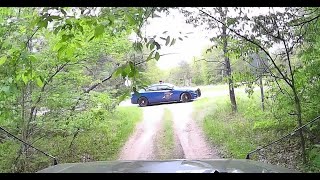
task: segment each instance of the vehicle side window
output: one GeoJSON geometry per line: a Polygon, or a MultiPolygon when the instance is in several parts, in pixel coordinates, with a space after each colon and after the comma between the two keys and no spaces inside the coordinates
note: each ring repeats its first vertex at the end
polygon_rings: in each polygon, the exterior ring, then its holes
{"type": "Polygon", "coordinates": [[[158,90],[170,90],[171,88],[169,86],[165,85],[160,85],[159,87],[158,85],[158,90]]]}
{"type": "Polygon", "coordinates": [[[157,86],[150,86],[152,87],[148,87],[147,90],[148,91],[157,91],[158,90],[157,86]]]}

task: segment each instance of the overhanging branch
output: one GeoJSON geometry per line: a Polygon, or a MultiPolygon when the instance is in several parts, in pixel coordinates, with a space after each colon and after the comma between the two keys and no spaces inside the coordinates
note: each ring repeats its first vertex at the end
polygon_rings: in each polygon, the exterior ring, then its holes
{"type": "Polygon", "coordinates": [[[285,76],[276,64],[272,57],[271,56],[262,46],[253,40],[250,39],[234,30],[235,29],[230,28],[224,23],[214,17],[206,12],[200,9],[197,9],[201,12],[211,18],[220,23],[224,26],[229,30],[245,40],[255,45],[265,53],[270,59],[272,63],[283,78],[289,86],[292,86],[292,84],[290,80],[287,76],[285,76]]]}

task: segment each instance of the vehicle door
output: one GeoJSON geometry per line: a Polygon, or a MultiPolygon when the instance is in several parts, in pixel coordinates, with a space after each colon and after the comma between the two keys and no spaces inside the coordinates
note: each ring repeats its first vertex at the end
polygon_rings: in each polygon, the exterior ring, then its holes
{"type": "Polygon", "coordinates": [[[173,95],[172,88],[167,85],[159,85],[158,88],[158,90],[161,96],[161,102],[169,102],[173,101],[172,96],[173,95]]]}
{"type": "Polygon", "coordinates": [[[151,86],[147,88],[145,94],[144,92],[144,96],[146,96],[150,104],[151,103],[158,103],[162,101],[162,95],[161,91],[158,90],[158,85],[154,85],[152,86],[151,86]]]}

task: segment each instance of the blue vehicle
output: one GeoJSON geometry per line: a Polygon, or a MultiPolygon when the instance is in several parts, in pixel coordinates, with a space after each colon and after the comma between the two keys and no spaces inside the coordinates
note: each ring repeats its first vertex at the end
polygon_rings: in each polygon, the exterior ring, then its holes
{"type": "Polygon", "coordinates": [[[193,100],[201,96],[201,92],[199,88],[195,89],[187,88],[180,88],[168,83],[163,83],[159,84],[154,84],[150,86],[149,86],[145,89],[140,90],[138,93],[132,93],[131,99],[131,103],[134,104],[139,104],[139,106],[143,107],[148,105],[155,104],[174,102],[188,102],[193,100]]]}

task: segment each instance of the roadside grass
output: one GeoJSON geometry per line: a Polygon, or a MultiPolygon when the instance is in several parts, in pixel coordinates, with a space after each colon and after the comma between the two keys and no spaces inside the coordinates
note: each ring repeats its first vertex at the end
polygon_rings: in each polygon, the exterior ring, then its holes
{"type": "Polygon", "coordinates": [[[224,97],[207,98],[201,99],[195,102],[195,111],[194,116],[201,124],[206,135],[211,142],[221,147],[220,152],[223,157],[227,158],[231,158],[244,159],[247,153],[255,148],[256,148],[257,143],[254,142],[253,133],[253,123],[249,120],[245,119],[243,115],[239,114],[233,114],[231,111],[230,104],[228,100],[228,96],[222,96],[224,97]]]}
{"type": "MultiPolygon", "coordinates": [[[[93,117],[96,121],[92,123],[92,128],[86,132],[78,135],[80,136],[76,140],[76,142],[73,153],[76,155],[73,159],[75,161],[79,161],[82,156],[86,155],[90,156],[90,159],[96,161],[109,160],[113,160],[117,159],[119,154],[120,150],[134,130],[137,122],[143,118],[142,109],[137,107],[117,107],[116,111],[112,113],[104,110],[98,110],[93,113],[93,117]]],[[[84,117],[85,119],[88,117],[84,117]]]]}
{"type": "MultiPolygon", "coordinates": [[[[136,123],[142,119],[142,109],[137,107],[119,107],[113,112],[109,112],[104,109],[92,109],[78,114],[73,118],[68,127],[80,127],[82,128],[77,135],[72,146],[70,144],[75,134],[75,129],[68,129],[66,134],[65,130],[60,133],[43,132],[46,134],[42,137],[37,137],[36,139],[41,138],[33,143],[34,146],[57,157],[59,163],[66,163],[92,161],[116,160],[122,147],[134,130],[136,123]]],[[[0,148],[0,152],[4,149],[10,149],[12,152],[6,152],[6,156],[2,157],[2,152],[0,156],[0,172],[20,172],[16,168],[14,171],[12,165],[16,156],[9,156],[11,153],[16,154],[20,145],[19,143],[10,139],[8,142],[1,143],[0,148]]],[[[34,154],[28,159],[29,163],[24,165],[25,169],[20,171],[27,172],[35,172],[52,165],[52,160],[40,153],[34,151],[34,154]]],[[[50,126],[55,129],[54,123],[59,123],[54,121],[50,126]]]]}
{"type": "Polygon", "coordinates": [[[174,134],[172,114],[170,110],[167,108],[164,109],[163,122],[161,129],[160,127],[160,131],[158,134],[156,141],[157,142],[156,153],[159,159],[171,159],[173,155],[175,146],[174,134]]]}
{"type": "MultiPolygon", "coordinates": [[[[232,113],[230,102],[228,95],[211,98],[204,98],[194,102],[195,111],[193,115],[196,120],[200,123],[209,141],[218,146],[221,157],[228,158],[245,159],[247,153],[259,147],[277,139],[285,133],[289,132],[295,125],[295,120],[287,121],[279,123],[274,117],[270,111],[262,111],[260,101],[259,93],[256,91],[250,99],[243,91],[236,91],[238,109],[238,113],[232,113]]],[[[276,157],[267,153],[264,155],[270,157],[271,161],[263,159],[260,155],[253,155],[251,159],[267,162],[274,164],[281,157],[276,153],[276,157]]],[[[285,163],[276,163],[277,164],[292,168],[297,166],[297,164],[290,166],[287,160],[285,163]]],[[[281,151],[282,146],[274,146],[273,148],[281,151]]],[[[291,152],[287,155],[292,156],[291,152]]]]}
{"type": "MultiPolygon", "coordinates": [[[[195,108],[193,116],[202,127],[209,141],[218,146],[221,157],[228,158],[237,158],[244,159],[248,152],[267,144],[279,138],[295,129],[296,125],[296,120],[287,116],[277,120],[271,111],[271,104],[265,104],[266,110],[262,112],[259,92],[258,88],[250,98],[242,89],[237,88],[236,94],[238,109],[238,113],[232,113],[229,97],[228,95],[218,97],[204,98],[198,100],[193,103],[195,108]]],[[[259,153],[251,155],[251,159],[257,160],[286,167],[304,172],[320,172],[320,163],[319,146],[307,148],[309,163],[303,166],[300,154],[299,136],[293,136],[265,149],[259,153]]]]}

